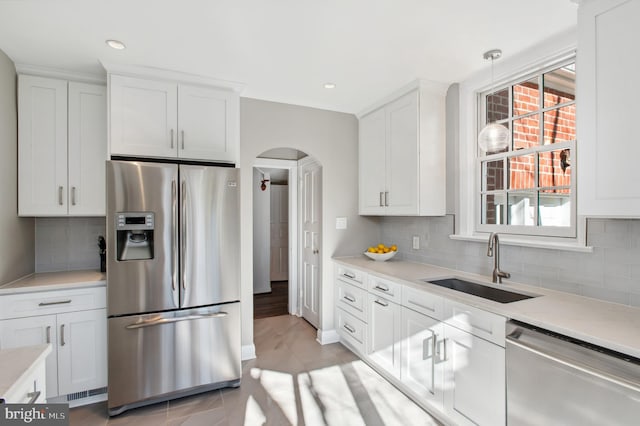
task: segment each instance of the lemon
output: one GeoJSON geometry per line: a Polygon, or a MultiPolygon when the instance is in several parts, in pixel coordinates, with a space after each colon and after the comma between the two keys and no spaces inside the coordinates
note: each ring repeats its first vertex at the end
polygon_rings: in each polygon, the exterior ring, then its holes
{"type": "Polygon", "coordinates": [[[391,247],[392,252],[393,251],[397,251],[398,250],[397,245],[393,244],[391,247]]]}
{"type": "Polygon", "coordinates": [[[368,252],[372,253],[376,253],[377,251],[378,250],[374,247],[372,246],[368,248],[368,252]]]}
{"type": "Polygon", "coordinates": [[[385,245],[383,244],[378,244],[377,248],[380,250],[383,250],[385,247],[385,245]]]}

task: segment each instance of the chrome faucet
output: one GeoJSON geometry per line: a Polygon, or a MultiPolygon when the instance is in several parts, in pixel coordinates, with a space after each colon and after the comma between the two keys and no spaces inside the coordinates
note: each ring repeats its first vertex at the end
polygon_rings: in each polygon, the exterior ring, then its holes
{"type": "Polygon", "coordinates": [[[494,266],[492,274],[492,283],[502,283],[502,278],[510,278],[510,273],[500,270],[499,265],[499,255],[500,249],[499,242],[498,233],[494,232],[489,236],[487,254],[488,257],[494,257],[494,266]]]}

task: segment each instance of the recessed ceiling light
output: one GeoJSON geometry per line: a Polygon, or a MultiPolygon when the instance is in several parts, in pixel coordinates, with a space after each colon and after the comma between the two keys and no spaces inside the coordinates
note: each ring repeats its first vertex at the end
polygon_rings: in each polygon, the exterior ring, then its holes
{"type": "Polygon", "coordinates": [[[107,45],[114,49],[118,50],[122,50],[126,48],[126,47],[124,43],[118,40],[117,40],[110,39],[105,41],[107,45]]]}
{"type": "Polygon", "coordinates": [[[337,86],[335,85],[337,84],[328,82],[324,84],[324,88],[327,89],[333,89],[337,86]]]}

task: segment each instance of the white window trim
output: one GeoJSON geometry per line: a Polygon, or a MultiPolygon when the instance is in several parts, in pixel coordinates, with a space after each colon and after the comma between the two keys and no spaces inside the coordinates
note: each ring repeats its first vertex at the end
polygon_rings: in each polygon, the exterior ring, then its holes
{"type": "MultiPolygon", "coordinates": [[[[490,69],[485,70],[459,84],[459,137],[457,149],[459,165],[458,169],[459,177],[458,197],[456,208],[455,234],[450,237],[453,239],[471,241],[487,241],[489,233],[475,231],[475,220],[478,213],[479,182],[480,174],[476,143],[479,118],[478,109],[478,94],[490,90],[493,85],[497,86],[502,85],[529,74],[537,69],[543,69],[555,63],[568,59],[576,54],[576,33],[572,31],[548,41],[512,58],[503,59],[494,64],[495,79],[492,84],[490,69]]],[[[592,251],[591,247],[586,246],[586,219],[577,214],[576,237],[557,237],[501,234],[501,243],[514,245],[576,251],[592,251]]]]}

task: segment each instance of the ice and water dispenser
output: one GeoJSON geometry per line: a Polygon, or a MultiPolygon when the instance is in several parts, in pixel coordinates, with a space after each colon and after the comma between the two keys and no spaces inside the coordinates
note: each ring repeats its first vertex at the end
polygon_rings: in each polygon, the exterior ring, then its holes
{"type": "Polygon", "coordinates": [[[115,217],[116,239],[116,257],[118,261],[154,259],[154,234],[155,218],[153,212],[118,212],[115,217]]]}

